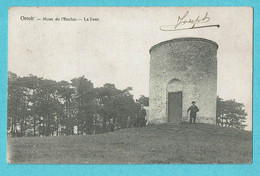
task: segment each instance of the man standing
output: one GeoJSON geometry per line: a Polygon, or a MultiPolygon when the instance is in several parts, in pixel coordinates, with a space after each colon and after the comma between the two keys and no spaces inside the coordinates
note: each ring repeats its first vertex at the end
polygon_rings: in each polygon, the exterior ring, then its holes
{"type": "Polygon", "coordinates": [[[192,123],[192,118],[193,120],[193,121],[195,124],[197,112],[200,110],[198,108],[195,104],[197,103],[194,101],[192,101],[192,105],[187,111],[188,114],[190,110],[190,123],[192,123]]]}
{"type": "Polygon", "coordinates": [[[138,113],[137,116],[137,127],[141,127],[145,126],[146,122],[145,118],[146,114],[147,114],[145,108],[144,110],[144,106],[145,105],[141,104],[141,108],[138,113]]]}

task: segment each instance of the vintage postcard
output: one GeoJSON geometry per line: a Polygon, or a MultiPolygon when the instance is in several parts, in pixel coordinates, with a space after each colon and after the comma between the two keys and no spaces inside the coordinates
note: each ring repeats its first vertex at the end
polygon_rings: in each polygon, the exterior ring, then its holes
{"type": "Polygon", "coordinates": [[[252,162],[252,83],[253,9],[249,7],[10,7],[9,11],[8,34],[8,94],[7,159],[8,163],[81,164],[180,164],[217,163],[222,164],[239,163],[247,164],[252,162]]]}

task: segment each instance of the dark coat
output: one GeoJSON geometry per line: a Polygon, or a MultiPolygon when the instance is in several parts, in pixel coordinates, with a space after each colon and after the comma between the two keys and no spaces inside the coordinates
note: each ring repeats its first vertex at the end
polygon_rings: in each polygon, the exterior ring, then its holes
{"type": "Polygon", "coordinates": [[[188,113],[190,110],[190,117],[196,117],[196,114],[199,110],[197,106],[196,105],[192,105],[187,111],[188,113]]]}

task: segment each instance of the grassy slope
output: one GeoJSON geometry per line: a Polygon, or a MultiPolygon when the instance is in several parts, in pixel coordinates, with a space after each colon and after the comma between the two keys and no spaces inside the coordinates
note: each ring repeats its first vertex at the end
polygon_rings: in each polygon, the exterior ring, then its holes
{"type": "Polygon", "coordinates": [[[21,138],[8,138],[8,161],[11,163],[250,163],[252,159],[252,133],[244,131],[220,127],[212,125],[202,124],[181,124],[177,125],[171,124],[162,124],[164,125],[149,126],[142,128],[131,128],[108,133],[84,136],[41,137],[21,138]]]}

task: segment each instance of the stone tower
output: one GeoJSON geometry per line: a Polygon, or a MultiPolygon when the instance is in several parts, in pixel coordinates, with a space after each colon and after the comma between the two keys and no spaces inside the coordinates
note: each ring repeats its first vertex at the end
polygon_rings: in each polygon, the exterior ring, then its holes
{"type": "Polygon", "coordinates": [[[150,61],[149,106],[149,119],[150,123],[167,123],[165,122],[179,123],[189,121],[189,118],[187,114],[187,109],[191,106],[191,102],[195,101],[200,110],[197,115],[197,122],[202,123],[216,124],[216,108],[217,86],[217,54],[218,44],[210,40],[199,38],[177,38],[171,40],[165,41],[155,45],[150,50],[151,59],[150,61]]]}

